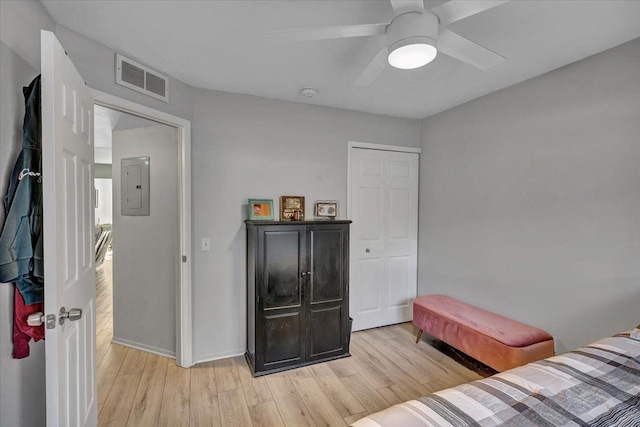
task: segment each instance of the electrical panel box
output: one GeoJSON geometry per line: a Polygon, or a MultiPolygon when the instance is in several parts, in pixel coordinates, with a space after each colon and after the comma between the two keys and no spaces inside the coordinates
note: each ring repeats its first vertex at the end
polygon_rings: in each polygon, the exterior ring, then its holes
{"type": "Polygon", "coordinates": [[[121,214],[124,216],[150,216],[150,157],[137,157],[131,158],[121,159],[121,214]]]}

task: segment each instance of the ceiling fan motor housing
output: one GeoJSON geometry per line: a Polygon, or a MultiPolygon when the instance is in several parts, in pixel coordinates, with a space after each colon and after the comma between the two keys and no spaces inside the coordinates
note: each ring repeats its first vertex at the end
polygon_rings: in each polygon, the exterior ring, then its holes
{"type": "Polygon", "coordinates": [[[419,43],[428,44],[436,47],[438,36],[438,29],[439,21],[436,15],[427,11],[422,12],[409,12],[395,17],[387,27],[387,38],[388,52],[390,53],[399,48],[407,45],[419,43]]]}

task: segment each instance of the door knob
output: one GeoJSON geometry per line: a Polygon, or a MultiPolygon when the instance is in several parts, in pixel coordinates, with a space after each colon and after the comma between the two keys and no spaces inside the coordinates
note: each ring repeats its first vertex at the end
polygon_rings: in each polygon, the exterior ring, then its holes
{"type": "Polygon", "coordinates": [[[59,321],[60,325],[64,324],[65,320],[67,319],[70,321],[76,321],[82,318],[82,309],[78,308],[73,308],[71,309],[67,312],[64,306],[60,308],[59,317],[59,321]]]}
{"type": "Polygon", "coordinates": [[[51,314],[46,316],[41,312],[37,312],[28,316],[27,321],[28,326],[41,326],[46,320],[46,325],[47,329],[55,329],[55,315],[51,314]]]}
{"type": "Polygon", "coordinates": [[[27,320],[27,324],[30,326],[38,326],[42,325],[45,320],[45,317],[42,312],[37,312],[28,316],[27,320]]]}
{"type": "Polygon", "coordinates": [[[365,251],[366,253],[370,253],[371,250],[368,248],[366,248],[365,251]]]}

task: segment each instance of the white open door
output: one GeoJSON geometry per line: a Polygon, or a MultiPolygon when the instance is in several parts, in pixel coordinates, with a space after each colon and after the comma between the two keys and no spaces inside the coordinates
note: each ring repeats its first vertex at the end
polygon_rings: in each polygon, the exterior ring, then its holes
{"type": "Polygon", "coordinates": [[[418,189],[418,152],[402,152],[351,147],[349,173],[349,217],[353,222],[351,230],[350,309],[354,331],[404,322],[412,320],[412,303],[417,293],[417,249],[418,189]]]}
{"type": "Polygon", "coordinates": [[[96,370],[95,355],[95,276],[93,222],[93,101],[93,95],[52,32],[41,31],[41,55],[43,208],[43,226],[45,274],[45,313],[56,315],[55,329],[46,329],[46,396],[47,426],[97,426],[96,370]],[[61,318],[68,317],[61,325],[61,318]]]}

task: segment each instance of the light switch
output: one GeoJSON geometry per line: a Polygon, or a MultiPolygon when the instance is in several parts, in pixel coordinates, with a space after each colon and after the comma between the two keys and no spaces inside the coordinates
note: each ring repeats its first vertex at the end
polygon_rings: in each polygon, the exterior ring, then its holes
{"type": "Polygon", "coordinates": [[[210,238],[206,237],[208,238],[202,238],[202,251],[210,251],[210,238]]]}

